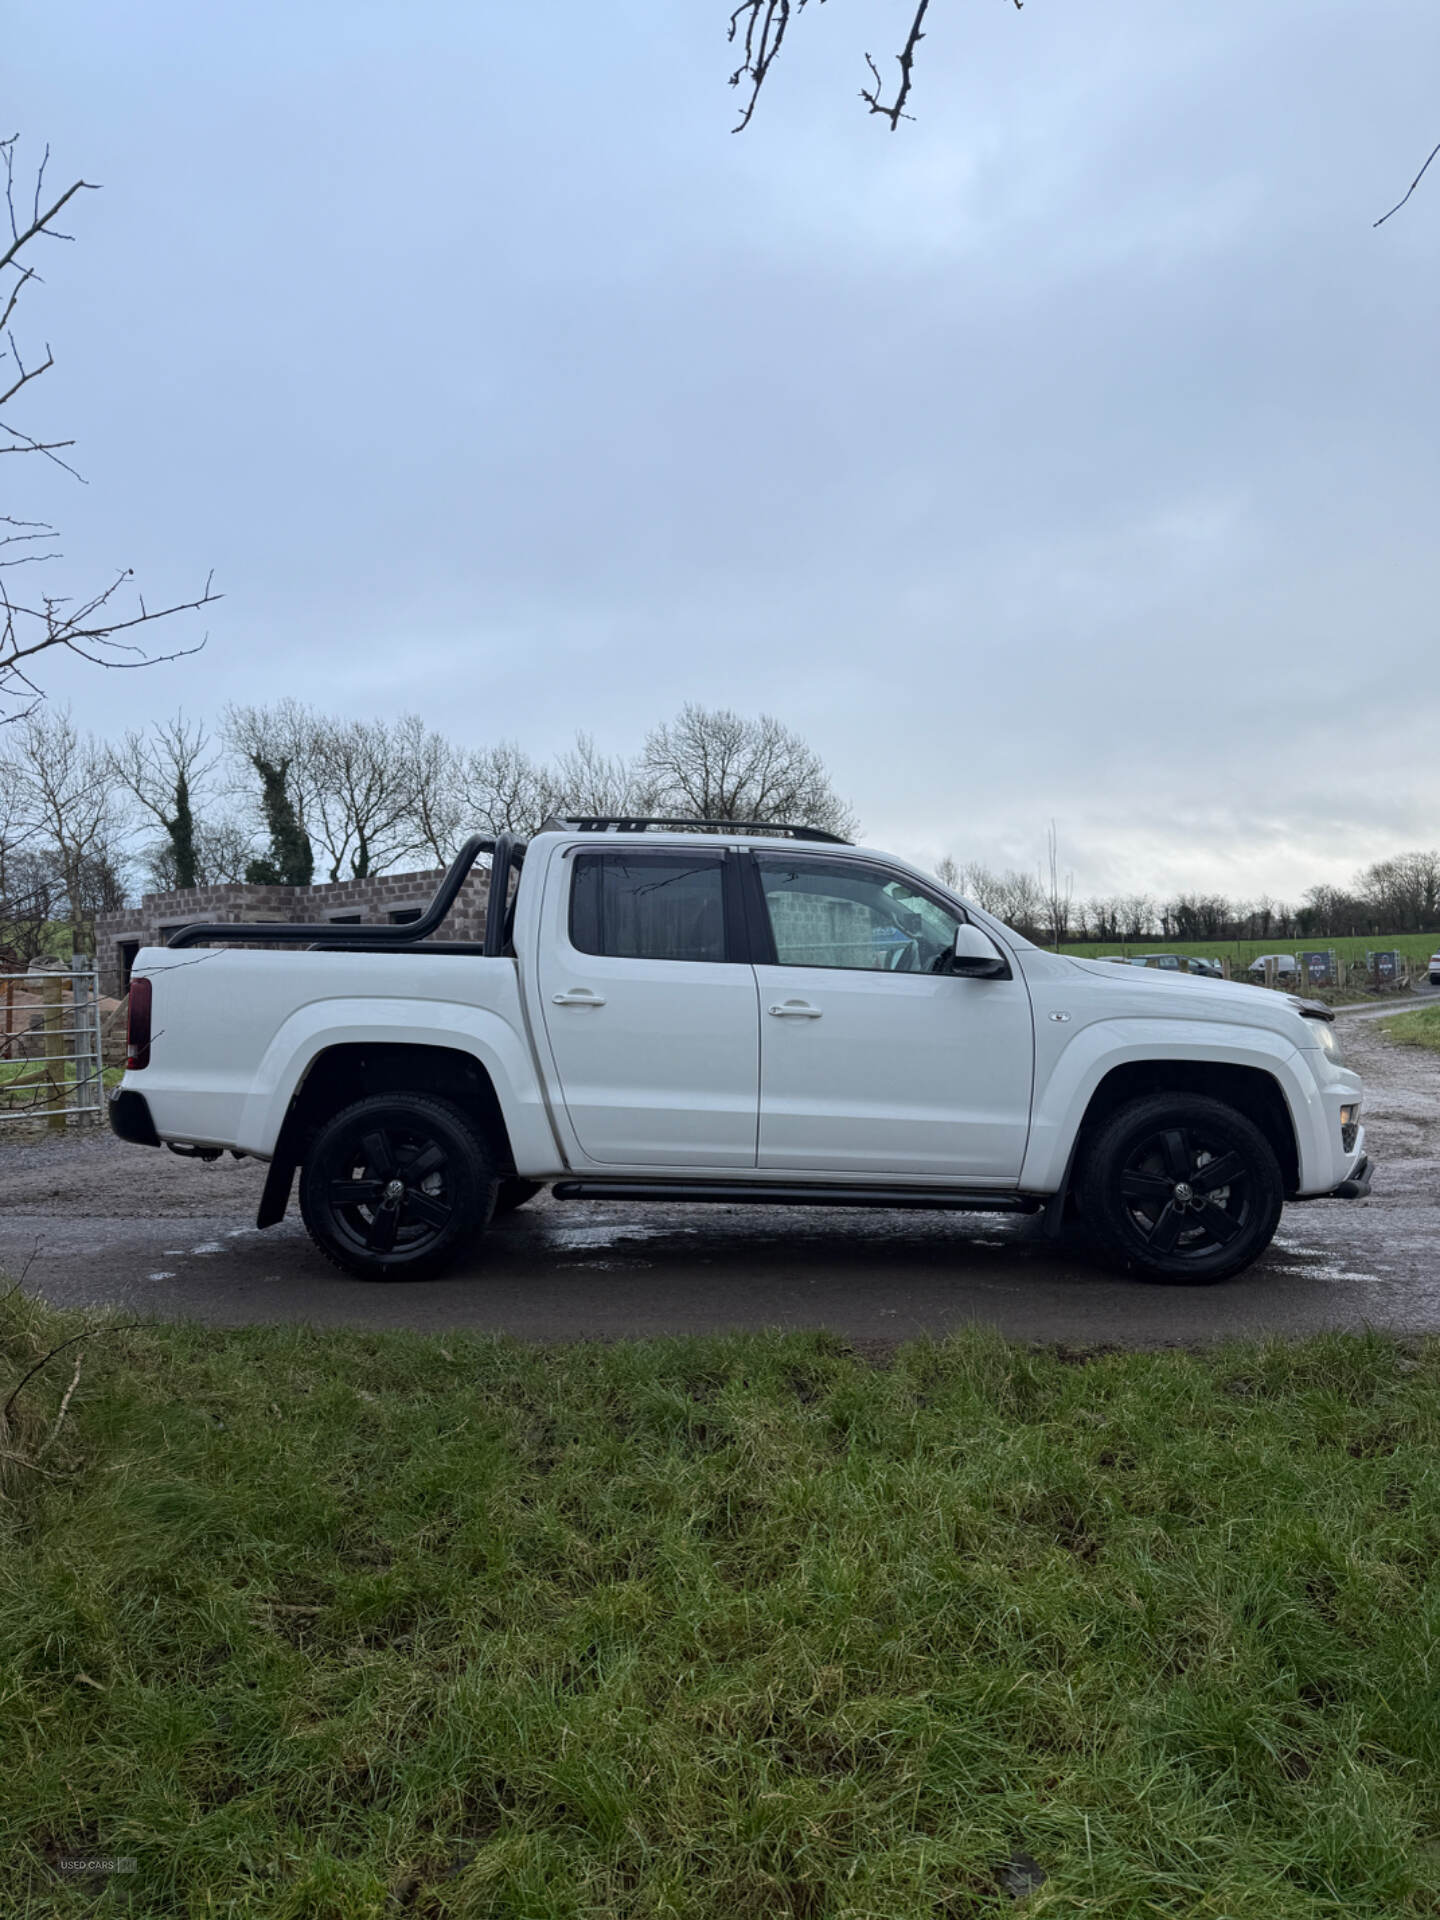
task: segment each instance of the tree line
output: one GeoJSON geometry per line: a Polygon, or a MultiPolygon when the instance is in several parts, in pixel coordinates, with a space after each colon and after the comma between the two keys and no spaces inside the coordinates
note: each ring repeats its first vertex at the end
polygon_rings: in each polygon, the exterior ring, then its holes
{"type": "Polygon", "coordinates": [[[1298,904],[1288,904],[1264,895],[1252,902],[1217,894],[1185,891],[1167,898],[1144,893],[1117,894],[1076,901],[1042,869],[997,871],[945,857],[936,869],[941,879],[976,904],[1043,945],[1102,943],[1109,945],[1161,941],[1222,943],[1243,940],[1307,941],[1338,937],[1440,931],[1440,850],[1414,851],[1377,861],[1358,872],[1346,887],[1323,882],[1307,890],[1298,904]]]}
{"type": "Polygon", "coordinates": [[[231,882],[309,884],[446,864],[472,832],[531,834],[551,815],[648,815],[809,824],[850,838],[858,826],[815,750],[777,719],[691,705],[650,731],[638,755],[606,755],[586,733],[555,759],[539,760],[513,742],[462,748],[411,714],[392,721],[342,720],[289,699],[265,706],[231,706],[215,731],[181,715],[108,741],[80,733],[68,711],[42,704],[0,731],[0,936],[23,965],[47,946],[55,924],[68,925],[75,951],[90,951],[94,916],[118,909],[134,891],[177,891],[231,882]]]}
{"type": "MultiPolygon", "coordinates": [[[[536,759],[513,741],[463,748],[412,715],[392,720],[343,720],[288,699],[269,705],[231,706],[214,731],[182,715],[105,741],[81,733],[66,710],[43,704],[0,730],[0,938],[23,965],[53,942],[56,923],[68,926],[77,951],[88,951],[95,915],[119,909],[137,891],[176,891],[230,882],[309,884],[446,864],[471,832],[531,834],[550,816],[611,814],[796,823],[854,837],[858,825],[815,749],[775,718],[691,705],[651,730],[637,755],[608,755],[585,733],[553,760],[536,759]]],[[[1061,869],[1053,824],[1043,861],[1029,871],[942,859],[936,871],[945,884],[1040,943],[1263,940],[1302,941],[1357,934],[1423,932],[1440,927],[1440,852],[1408,852],[1371,864],[1344,886],[1317,884],[1296,904],[1185,891],[1168,897],[1136,893],[1077,900],[1061,869]]]]}

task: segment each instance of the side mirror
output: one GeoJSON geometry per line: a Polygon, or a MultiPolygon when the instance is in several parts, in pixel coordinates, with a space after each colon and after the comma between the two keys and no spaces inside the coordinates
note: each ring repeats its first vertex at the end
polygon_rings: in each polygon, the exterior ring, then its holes
{"type": "Polygon", "coordinates": [[[951,974],[973,978],[1008,977],[1010,970],[1006,961],[987,934],[972,922],[965,922],[957,928],[948,969],[951,974]]]}

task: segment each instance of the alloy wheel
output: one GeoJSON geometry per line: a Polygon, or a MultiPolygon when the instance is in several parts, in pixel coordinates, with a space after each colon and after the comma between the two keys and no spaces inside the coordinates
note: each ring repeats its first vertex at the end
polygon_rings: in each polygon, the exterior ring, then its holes
{"type": "Polygon", "coordinates": [[[368,1254],[418,1253],[442,1236],[452,1220],[456,1199],[449,1157],[438,1141],[416,1129],[391,1125],[368,1127],[351,1148],[338,1157],[337,1170],[327,1183],[326,1196],[336,1228],[368,1254]]]}
{"type": "Polygon", "coordinates": [[[1131,1226],[1150,1254],[1201,1261],[1230,1245],[1244,1230],[1250,1215],[1249,1170],[1242,1155],[1207,1136],[1203,1128],[1170,1126],[1142,1138],[1127,1154],[1120,1180],[1121,1201],[1131,1226]]]}

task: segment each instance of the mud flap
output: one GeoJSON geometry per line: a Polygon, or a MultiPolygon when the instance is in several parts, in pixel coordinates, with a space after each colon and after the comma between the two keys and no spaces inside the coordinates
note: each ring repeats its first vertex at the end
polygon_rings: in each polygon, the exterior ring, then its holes
{"type": "Polygon", "coordinates": [[[278,1223],[283,1219],[287,1210],[297,1164],[292,1157],[278,1155],[271,1162],[257,1212],[256,1227],[262,1229],[278,1223]]]}

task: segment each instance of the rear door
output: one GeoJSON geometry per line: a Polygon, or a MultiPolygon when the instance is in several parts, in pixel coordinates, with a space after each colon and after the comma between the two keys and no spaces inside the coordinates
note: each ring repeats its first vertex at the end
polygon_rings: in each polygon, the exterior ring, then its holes
{"type": "Polygon", "coordinates": [[[761,1009],[761,1114],[758,1164],[761,1169],[863,1174],[898,1179],[938,1176],[962,1184],[1001,1186],[1017,1182],[1028,1137],[1033,1071],[1033,1025],[1029,994],[1017,968],[1008,979],[962,978],[943,971],[959,920],[955,910],[902,872],[860,856],[756,853],[747,895],[770,950],[757,966],[761,1009]]]}
{"type": "Polygon", "coordinates": [[[735,858],[722,849],[602,847],[569,848],[556,862],[548,879],[537,974],[541,1011],[564,1107],[582,1155],[604,1165],[685,1168],[755,1166],[759,1079],[759,1018],[755,976],[743,949],[735,858]]]}

